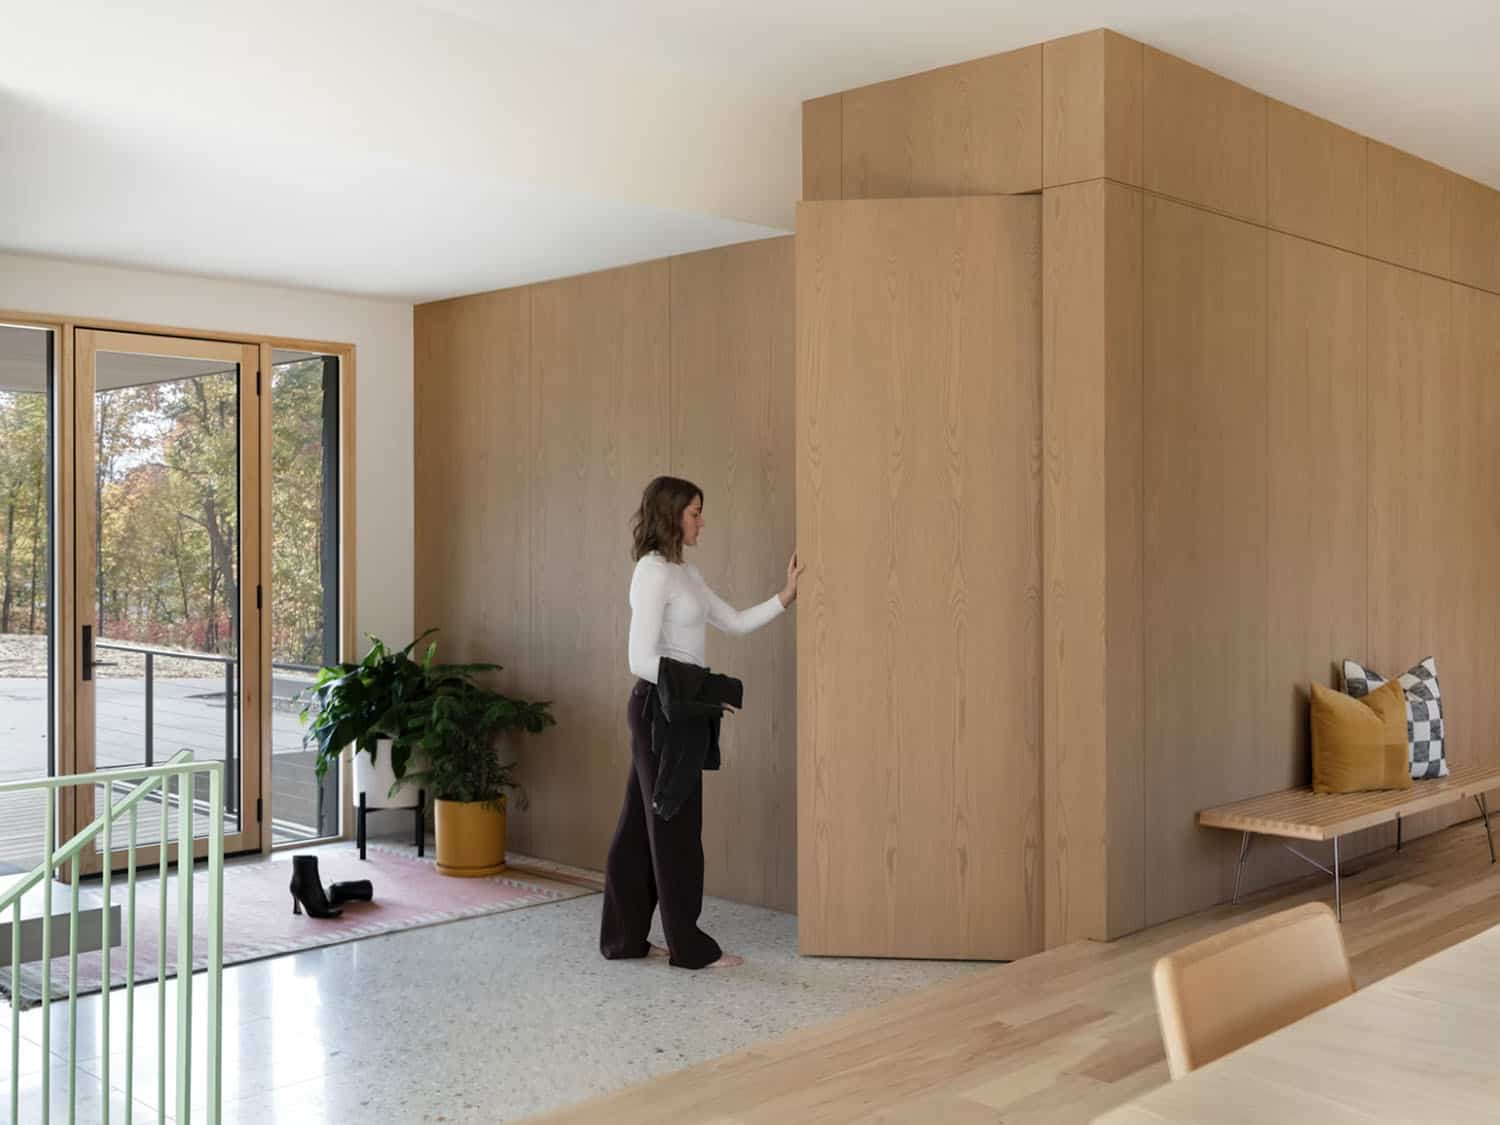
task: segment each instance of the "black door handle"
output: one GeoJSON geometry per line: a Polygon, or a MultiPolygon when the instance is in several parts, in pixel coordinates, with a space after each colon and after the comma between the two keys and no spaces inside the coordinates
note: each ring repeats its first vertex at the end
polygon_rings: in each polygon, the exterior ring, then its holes
{"type": "Polygon", "coordinates": [[[90,682],[93,678],[94,661],[93,656],[93,627],[85,623],[82,627],[82,649],[81,662],[82,680],[90,682]]]}

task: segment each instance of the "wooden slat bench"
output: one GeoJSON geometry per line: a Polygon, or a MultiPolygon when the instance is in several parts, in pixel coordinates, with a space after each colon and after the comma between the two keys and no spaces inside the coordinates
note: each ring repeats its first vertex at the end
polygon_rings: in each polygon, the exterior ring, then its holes
{"type": "Polygon", "coordinates": [[[1485,794],[1500,787],[1500,767],[1468,766],[1451,768],[1447,778],[1417,781],[1407,790],[1316,795],[1310,786],[1276,792],[1199,812],[1199,825],[1243,832],[1232,900],[1237,903],[1243,871],[1253,838],[1257,835],[1283,838],[1283,845],[1296,856],[1333,877],[1336,910],[1341,920],[1341,900],[1339,840],[1350,833],[1394,821],[1397,827],[1397,849],[1401,846],[1401,818],[1467,799],[1474,799],[1484,820],[1492,863],[1496,861],[1485,794]],[[1298,850],[1285,840],[1333,841],[1332,869],[1298,850]]]}

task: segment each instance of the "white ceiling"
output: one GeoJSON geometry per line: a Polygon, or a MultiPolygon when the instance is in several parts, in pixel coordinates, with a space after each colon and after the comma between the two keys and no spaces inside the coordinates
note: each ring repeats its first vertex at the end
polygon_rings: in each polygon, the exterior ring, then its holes
{"type": "Polygon", "coordinates": [[[1500,38],[1500,4],[1488,0],[1066,0],[743,0],[327,0],[71,1],[0,0],[0,248],[389,297],[426,299],[517,284],[774,234],[790,228],[799,185],[801,99],[1106,25],[1356,129],[1500,187],[1500,77],[1492,61],[1500,38]]]}

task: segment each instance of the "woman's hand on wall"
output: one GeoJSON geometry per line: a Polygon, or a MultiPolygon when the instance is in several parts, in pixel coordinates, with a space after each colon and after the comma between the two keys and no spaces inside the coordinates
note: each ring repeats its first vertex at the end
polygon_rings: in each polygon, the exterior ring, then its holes
{"type": "Polygon", "coordinates": [[[799,561],[797,552],[794,550],[787,567],[787,579],[785,587],[778,595],[784,607],[790,606],[797,596],[798,579],[804,568],[799,561]]]}

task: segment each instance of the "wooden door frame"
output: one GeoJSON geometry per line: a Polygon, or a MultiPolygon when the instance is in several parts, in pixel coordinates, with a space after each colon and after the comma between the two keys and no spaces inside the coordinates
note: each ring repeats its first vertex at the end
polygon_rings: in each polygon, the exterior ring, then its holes
{"type": "MultiPolygon", "coordinates": [[[[56,679],[52,695],[57,745],[51,749],[57,773],[77,773],[76,663],[79,634],[75,559],[77,514],[74,493],[76,408],[75,333],[80,330],[244,345],[257,350],[256,369],[268,374],[273,350],[286,349],[336,357],[339,361],[340,425],[339,458],[340,491],[339,534],[340,659],[355,659],[358,641],[356,585],[356,421],[357,347],[352,343],[5,309],[0,309],[0,322],[53,331],[55,341],[53,379],[54,566],[56,601],[54,614],[56,679]]],[[[270,660],[258,660],[256,712],[259,726],[261,794],[270,795],[271,765],[270,660]]],[[[271,441],[261,441],[256,455],[260,488],[254,500],[264,528],[271,527],[271,441]]],[[[271,534],[262,535],[255,554],[264,605],[271,606],[271,534]]],[[[341,766],[343,805],[338,838],[349,839],[353,832],[352,769],[346,760],[341,766]]],[[[59,840],[79,829],[74,788],[59,803],[59,840]]],[[[270,394],[262,393],[255,401],[258,434],[270,434],[270,394]]],[[[270,653],[270,612],[258,613],[257,646],[261,653],[270,653]]],[[[259,825],[259,850],[266,854],[273,850],[270,809],[259,825]]],[[[252,558],[242,545],[242,559],[252,558]]]]}
{"type": "MultiPolygon", "coordinates": [[[[74,378],[74,610],[76,630],[98,625],[92,587],[85,589],[85,578],[95,578],[92,567],[76,562],[95,554],[98,514],[90,481],[99,468],[84,452],[90,448],[98,387],[88,373],[96,372],[95,356],[105,353],[201,359],[231,364],[237,373],[237,545],[240,562],[238,589],[238,736],[241,752],[238,830],[226,835],[229,850],[240,852],[261,845],[264,820],[249,821],[248,812],[261,808],[263,760],[269,749],[266,733],[261,620],[267,615],[260,607],[262,596],[260,501],[262,486],[261,434],[259,417],[260,347],[223,341],[77,328],[73,330],[74,378]],[[257,756],[254,771],[246,770],[244,758],[253,750],[257,756]]],[[[75,680],[74,764],[85,773],[98,769],[96,744],[91,762],[80,761],[83,732],[94,733],[95,691],[76,687],[82,680],[75,680]]],[[[98,816],[92,787],[73,788],[73,833],[98,816]]],[[[84,873],[93,874],[103,867],[103,853],[90,848],[81,855],[84,873]]],[[[160,846],[148,845],[137,849],[138,861],[149,866],[159,861],[160,846]]],[[[75,631],[72,643],[81,643],[75,631]]]]}

